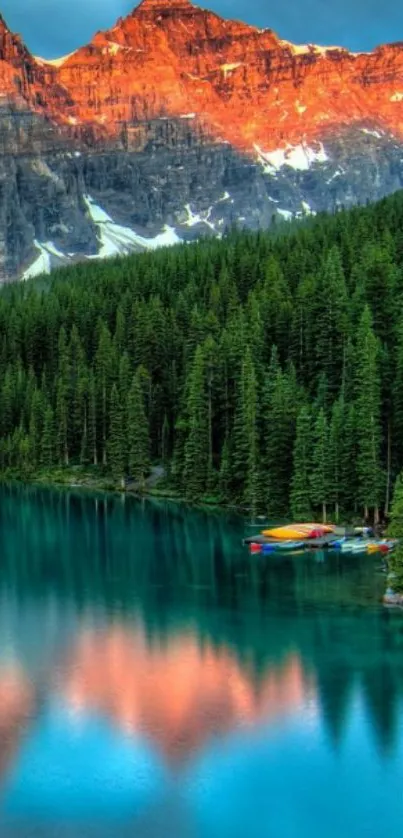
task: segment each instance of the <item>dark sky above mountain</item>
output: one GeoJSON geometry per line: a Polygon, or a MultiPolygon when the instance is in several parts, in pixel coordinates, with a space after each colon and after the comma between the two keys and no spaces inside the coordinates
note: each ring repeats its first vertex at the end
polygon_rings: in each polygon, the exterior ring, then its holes
{"type": "MultiPolygon", "coordinates": [[[[403,4],[397,0],[305,0],[272,0],[200,0],[199,4],[207,7],[226,17],[238,18],[260,27],[271,27],[282,37],[297,42],[311,42],[327,45],[341,45],[357,51],[370,49],[380,43],[403,40],[403,4]]],[[[137,4],[131,0],[0,0],[0,9],[11,29],[20,33],[33,53],[48,58],[57,57],[73,50],[89,40],[95,31],[111,27],[118,17],[126,14],[137,4]]]]}

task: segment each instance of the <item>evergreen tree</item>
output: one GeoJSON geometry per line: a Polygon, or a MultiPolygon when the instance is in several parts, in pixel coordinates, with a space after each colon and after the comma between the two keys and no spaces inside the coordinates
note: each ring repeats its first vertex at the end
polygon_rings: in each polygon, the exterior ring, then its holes
{"type": "MultiPolygon", "coordinates": [[[[401,471],[396,480],[390,515],[390,522],[388,528],[388,536],[394,538],[403,539],[403,474],[401,471]]],[[[389,585],[395,593],[403,593],[403,548],[401,544],[397,544],[397,548],[388,558],[388,566],[389,574],[388,581],[389,585]]]]}
{"type": "Polygon", "coordinates": [[[357,413],[355,403],[345,406],[345,416],[343,436],[344,438],[342,450],[341,473],[341,484],[342,488],[341,505],[344,510],[350,513],[358,511],[358,472],[357,468],[358,452],[357,413]]]}
{"type": "Polygon", "coordinates": [[[334,512],[336,523],[339,523],[340,509],[343,497],[343,488],[342,477],[343,461],[345,446],[344,428],[345,416],[345,409],[343,397],[341,395],[334,403],[332,407],[331,417],[329,431],[329,437],[327,486],[329,500],[334,506],[334,512]]]}
{"type": "Polygon", "coordinates": [[[186,408],[188,433],[184,453],[184,483],[186,495],[189,499],[195,500],[202,497],[206,489],[209,457],[209,433],[204,356],[202,346],[197,346],[192,367],[190,372],[187,390],[188,394],[186,408]]]}
{"type": "Polygon", "coordinates": [[[128,458],[130,478],[139,484],[140,488],[144,488],[145,484],[145,479],[150,466],[150,444],[148,423],[145,412],[143,394],[139,371],[133,378],[128,398],[128,458]]]}
{"type": "Polygon", "coordinates": [[[165,413],[164,420],[162,430],[161,453],[161,458],[165,477],[169,477],[171,453],[171,442],[170,427],[168,418],[165,413]]]}
{"type": "Polygon", "coordinates": [[[394,437],[393,463],[395,468],[403,465],[403,317],[401,314],[396,331],[396,361],[393,388],[393,423],[394,437]]]}
{"type": "Polygon", "coordinates": [[[110,333],[105,323],[101,321],[98,345],[95,363],[96,367],[95,375],[95,379],[97,387],[97,411],[99,419],[101,451],[102,464],[106,465],[107,461],[107,450],[108,428],[110,390],[114,377],[114,358],[110,333]]]}
{"type": "Polygon", "coordinates": [[[44,422],[41,443],[41,464],[45,467],[51,467],[54,463],[55,438],[54,415],[51,405],[47,405],[44,415],[44,422]]]}
{"type": "Polygon", "coordinates": [[[313,433],[312,468],[310,479],[311,491],[311,500],[313,505],[321,507],[323,523],[327,522],[327,507],[329,500],[330,483],[329,478],[329,432],[327,418],[322,406],[317,415],[313,433]]]}
{"type": "Polygon", "coordinates": [[[70,408],[71,390],[71,370],[65,328],[62,326],[59,333],[58,350],[58,363],[56,407],[57,444],[58,458],[65,465],[69,465],[69,423],[71,419],[69,408],[70,408]]]}
{"type": "Polygon", "coordinates": [[[222,499],[253,509],[262,506],[271,516],[289,515],[291,483],[293,507],[303,516],[310,506],[334,505],[335,513],[378,515],[379,505],[387,515],[391,485],[403,467],[403,192],[375,205],[313,218],[263,233],[232,231],[221,240],[210,239],[196,244],[100,264],[72,265],[62,278],[56,273],[43,286],[43,281],[10,285],[0,291],[0,468],[22,476],[43,465],[92,464],[114,472],[116,481],[129,469],[129,405],[135,369],[142,395],[133,411],[142,417],[130,425],[146,429],[149,446],[131,441],[141,480],[150,460],[162,462],[172,484],[193,500],[213,492],[218,483],[222,499]],[[296,420],[302,404],[311,413],[315,426],[311,445],[302,458],[301,415],[297,435],[296,420]],[[323,415],[328,420],[328,477],[324,477],[323,415]]]}
{"type": "Polygon", "coordinates": [[[244,505],[254,515],[258,505],[259,475],[258,422],[258,400],[257,383],[254,365],[250,347],[248,346],[242,366],[237,409],[235,416],[233,436],[232,479],[236,500],[244,505]]]}
{"type": "Polygon", "coordinates": [[[390,523],[388,527],[388,534],[390,537],[399,539],[403,538],[403,472],[401,472],[396,479],[390,515],[390,523]]]}
{"type": "Polygon", "coordinates": [[[312,455],[312,445],[311,418],[309,409],[305,404],[300,410],[297,420],[293,460],[293,472],[291,486],[290,504],[293,517],[297,520],[309,520],[311,516],[311,499],[310,482],[312,455]]]}
{"type": "Polygon", "coordinates": [[[230,447],[228,437],[226,438],[222,449],[219,476],[219,489],[222,499],[226,499],[230,496],[231,476],[230,447]]]}
{"type": "Polygon", "coordinates": [[[123,484],[124,480],[126,462],[125,453],[126,444],[125,431],[123,424],[123,414],[118,391],[117,385],[114,384],[111,392],[110,409],[110,424],[108,444],[109,465],[113,476],[123,484]]]}
{"type": "Polygon", "coordinates": [[[362,315],[357,338],[356,422],[358,447],[358,455],[357,464],[359,501],[364,508],[364,516],[366,520],[369,515],[369,510],[373,510],[375,522],[378,522],[381,485],[380,451],[381,445],[381,433],[380,416],[381,400],[379,366],[379,344],[372,328],[372,318],[368,305],[362,315]]]}
{"type": "Polygon", "coordinates": [[[88,379],[88,438],[83,437],[83,444],[81,452],[81,462],[84,463],[87,459],[92,462],[94,466],[98,465],[98,444],[97,421],[97,409],[96,386],[94,374],[90,371],[88,379]]]}
{"type": "Polygon", "coordinates": [[[41,443],[45,417],[45,403],[41,391],[37,389],[33,392],[29,420],[29,432],[31,451],[32,463],[34,467],[39,465],[41,460],[41,443]]]}
{"type": "Polygon", "coordinates": [[[348,317],[348,300],[344,274],[339,249],[334,245],[327,255],[319,281],[318,294],[318,307],[315,320],[317,357],[319,375],[323,375],[327,383],[327,393],[330,398],[340,386],[340,377],[342,368],[344,347],[347,339],[348,317]]]}
{"type": "Polygon", "coordinates": [[[69,448],[68,444],[69,428],[68,403],[66,399],[66,393],[64,383],[60,378],[57,385],[56,410],[57,438],[57,459],[65,465],[69,465],[69,448]]]}
{"type": "Polygon", "coordinates": [[[294,370],[283,373],[272,355],[272,361],[266,379],[263,396],[264,404],[264,410],[263,414],[264,426],[262,464],[262,486],[268,515],[273,518],[287,515],[289,511],[290,477],[292,473],[293,455],[298,397],[294,370]]]}

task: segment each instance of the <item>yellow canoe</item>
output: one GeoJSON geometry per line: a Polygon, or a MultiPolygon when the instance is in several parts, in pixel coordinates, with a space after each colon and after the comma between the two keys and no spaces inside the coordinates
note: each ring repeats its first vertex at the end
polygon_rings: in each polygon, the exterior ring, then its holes
{"type": "Polygon", "coordinates": [[[314,530],[321,530],[325,534],[330,533],[334,531],[334,527],[330,525],[326,525],[315,523],[305,523],[299,524],[297,523],[262,531],[262,535],[266,537],[279,539],[280,540],[286,540],[290,539],[295,540],[301,540],[309,538],[314,530]]]}
{"type": "Polygon", "coordinates": [[[372,554],[379,552],[380,552],[379,545],[379,543],[372,543],[374,544],[369,544],[367,547],[367,553],[372,554]]]}

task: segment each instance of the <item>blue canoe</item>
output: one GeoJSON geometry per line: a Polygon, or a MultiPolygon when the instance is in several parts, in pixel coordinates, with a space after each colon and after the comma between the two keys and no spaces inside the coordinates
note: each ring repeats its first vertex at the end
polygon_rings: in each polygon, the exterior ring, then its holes
{"type": "Polygon", "coordinates": [[[289,542],[286,541],[282,542],[275,542],[267,543],[262,545],[262,553],[267,554],[281,552],[291,552],[299,550],[304,546],[304,542],[289,542]]]}

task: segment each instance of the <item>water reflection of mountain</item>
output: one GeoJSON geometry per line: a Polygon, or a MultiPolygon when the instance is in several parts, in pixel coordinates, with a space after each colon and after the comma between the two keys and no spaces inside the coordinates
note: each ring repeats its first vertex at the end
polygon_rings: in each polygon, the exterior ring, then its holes
{"type": "Polygon", "coordinates": [[[302,708],[313,688],[305,679],[297,656],[291,656],[282,665],[268,670],[258,685],[247,666],[241,666],[234,655],[224,647],[216,648],[206,641],[201,647],[192,634],[149,641],[139,627],[135,630],[116,624],[105,631],[83,633],[69,654],[67,663],[58,675],[59,693],[63,699],[76,713],[89,712],[106,716],[129,735],[141,735],[152,741],[170,763],[181,763],[192,758],[195,752],[217,736],[221,737],[240,727],[250,727],[260,722],[277,722],[302,708]]]}
{"type": "Polygon", "coordinates": [[[28,722],[34,706],[34,691],[29,680],[24,674],[19,666],[9,664],[0,668],[0,777],[7,771],[19,747],[24,728],[28,722]]]}
{"type": "MultiPolygon", "coordinates": [[[[163,503],[141,503],[117,497],[97,498],[76,493],[3,488],[0,507],[0,530],[7,531],[0,569],[0,585],[13,593],[22,610],[32,598],[50,610],[53,635],[60,634],[60,655],[67,653],[77,641],[71,624],[63,641],[66,624],[62,609],[76,609],[78,625],[84,615],[88,624],[107,625],[111,615],[116,613],[123,622],[134,615],[144,627],[151,645],[173,637],[196,637],[199,646],[230,657],[242,675],[247,672],[258,695],[270,671],[281,669],[290,659],[299,660],[305,681],[314,683],[324,718],[335,743],[340,743],[352,698],[358,687],[362,692],[379,738],[385,747],[393,745],[398,706],[403,690],[403,664],[400,616],[377,608],[384,578],[374,576],[373,559],[365,557],[330,556],[321,564],[315,556],[264,560],[250,557],[240,545],[244,524],[234,516],[210,515],[163,503]]],[[[48,651],[48,661],[54,661],[53,652],[48,651]]]]}

